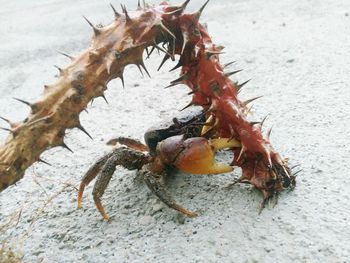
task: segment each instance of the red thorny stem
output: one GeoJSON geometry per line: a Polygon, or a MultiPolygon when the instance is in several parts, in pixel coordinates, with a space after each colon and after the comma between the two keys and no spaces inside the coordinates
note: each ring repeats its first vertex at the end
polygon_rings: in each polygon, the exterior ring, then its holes
{"type": "Polygon", "coordinates": [[[4,145],[0,145],[0,191],[22,178],[26,169],[36,161],[42,161],[39,156],[47,149],[58,146],[67,147],[63,141],[67,129],[78,128],[86,133],[79,120],[79,113],[85,109],[90,101],[103,95],[109,81],[119,77],[123,81],[123,72],[126,65],[135,64],[147,72],[143,60],[143,51],[149,47],[161,50],[166,54],[162,64],[170,57],[173,61],[175,53],[181,56],[176,68],[182,67],[180,78],[172,82],[170,86],[182,83],[188,85],[193,95],[191,105],[201,105],[207,112],[207,116],[211,121],[210,136],[232,138],[241,142],[242,148],[233,149],[235,154],[233,164],[242,168],[243,174],[239,181],[250,183],[263,191],[265,198],[294,184],[294,178],[286,163],[272,147],[268,137],[262,135],[260,123],[249,123],[246,117],[248,110],[245,103],[237,99],[238,92],[244,83],[240,85],[230,80],[219,62],[219,54],[222,48],[213,44],[205,28],[198,21],[205,5],[197,12],[190,14],[183,14],[184,10],[189,1],[188,0],[181,5],[172,6],[165,2],[155,7],[139,5],[136,11],[129,12],[123,7],[123,15],[115,11],[115,21],[104,27],[96,27],[88,21],[94,32],[90,47],[76,57],[71,57],[72,63],[60,71],[60,76],[56,83],[45,86],[44,96],[35,103],[25,103],[31,107],[31,114],[22,122],[15,124],[11,123],[10,135],[4,145]],[[167,51],[158,46],[159,42],[168,45],[167,51]]]}

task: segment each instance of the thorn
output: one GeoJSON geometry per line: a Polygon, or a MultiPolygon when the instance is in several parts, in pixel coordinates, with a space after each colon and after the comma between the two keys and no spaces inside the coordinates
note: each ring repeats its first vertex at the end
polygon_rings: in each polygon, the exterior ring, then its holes
{"type": "Polygon", "coordinates": [[[63,70],[59,67],[56,65],[54,65],[55,69],[56,67],[61,74],[63,70]]]}
{"type": "Polygon", "coordinates": [[[129,15],[125,6],[124,4],[124,7],[121,3],[121,6],[122,10],[125,15],[126,21],[127,22],[131,21],[131,19],[129,15]]]}
{"type": "Polygon", "coordinates": [[[301,166],[302,165],[299,164],[295,165],[289,168],[291,170],[292,170],[297,167],[301,166]]]}
{"type": "Polygon", "coordinates": [[[261,127],[262,127],[264,123],[270,114],[267,114],[260,123],[261,127]]]}
{"type": "Polygon", "coordinates": [[[207,4],[208,4],[209,0],[207,0],[201,8],[195,13],[194,14],[197,18],[198,19],[199,19],[203,11],[207,4]]]}
{"type": "Polygon", "coordinates": [[[138,0],[138,3],[137,10],[143,9],[141,7],[140,0],[138,0]]]}
{"type": "Polygon", "coordinates": [[[180,59],[176,66],[169,70],[169,72],[176,70],[176,69],[181,67],[183,65],[181,59],[180,57],[180,59]]]}
{"type": "Polygon", "coordinates": [[[45,164],[49,166],[53,166],[51,164],[47,162],[40,158],[39,157],[38,161],[45,164]]]}
{"type": "Polygon", "coordinates": [[[205,50],[205,54],[208,60],[209,59],[211,58],[211,56],[216,55],[224,54],[224,52],[218,51],[213,51],[207,50],[206,52],[205,50]]]}
{"type": "Polygon", "coordinates": [[[258,96],[256,97],[255,97],[246,101],[243,102],[244,107],[245,106],[250,103],[257,99],[261,98],[262,97],[264,96],[258,96]]]}
{"type": "Polygon", "coordinates": [[[114,13],[115,18],[117,19],[121,16],[116,10],[112,4],[110,2],[110,5],[114,13]]]}
{"type": "MultiPolygon", "coordinates": [[[[164,52],[164,53],[169,55],[170,56],[172,55],[167,51],[159,46],[158,46],[156,42],[154,42],[154,46],[152,47],[156,48],[161,51],[164,52]]],[[[153,50],[152,48],[151,52],[151,54],[153,50]]]]}
{"type": "Polygon", "coordinates": [[[243,70],[237,70],[235,71],[234,71],[226,73],[225,74],[226,77],[230,77],[230,76],[240,72],[243,70]]]}
{"type": "Polygon", "coordinates": [[[297,172],[293,173],[293,176],[295,176],[301,172],[302,172],[302,169],[298,170],[297,172]]]}
{"type": "Polygon", "coordinates": [[[261,122],[250,122],[250,125],[253,126],[259,124],[261,124],[261,122]]]}
{"type": "Polygon", "coordinates": [[[75,58],[74,57],[60,51],[57,51],[58,53],[69,58],[69,59],[74,60],[75,58]]]}
{"type": "Polygon", "coordinates": [[[191,101],[190,103],[180,110],[181,111],[182,111],[193,105],[194,105],[191,101]]]}
{"type": "Polygon", "coordinates": [[[7,119],[3,117],[0,116],[0,120],[1,119],[10,124],[11,126],[11,122],[7,119]]]}
{"type": "Polygon", "coordinates": [[[147,46],[145,49],[147,57],[146,58],[146,59],[149,58],[150,54],[147,46]]]}
{"type": "Polygon", "coordinates": [[[19,125],[10,121],[10,120],[0,116],[0,120],[1,119],[8,123],[12,129],[14,129],[19,125]]]}
{"type": "Polygon", "coordinates": [[[228,63],[227,63],[223,65],[223,68],[225,68],[235,63],[237,61],[233,61],[228,63]]]}
{"type": "Polygon", "coordinates": [[[123,88],[125,88],[125,84],[123,75],[119,76],[119,77],[121,80],[123,88]]]}
{"type": "Polygon", "coordinates": [[[166,31],[166,32],[172,36],[172,38],[176,39],[176,37],[165,25],[161,22],[160,21],[160,25],[162,29],[166,31]]]}
{"type": "Polygon", "coordinates": [[[160,70],[163,65],[170,57],[168,54],[165,54],[165,55],[157,70],[158,72],[160,70]]]}
{"type": "Polygon", "coordinates": [[[28,102],[14,97],[13,99],[17,100],[18,101],[27,105],[32,108],[33,104],[32,104],[28,102]]]}
{"type": "Polygon", "coordinates": [[[135,64],[138,68],[142,76],[144,76],[144,75],[139,64],[135,64]]]}
{"type": "Polygon", "coordinates": [[[178,78],[170,82],[177,82],[185,80],[187,80],[188,76],[188,75],[189,74],[185,73],[178,78]]]}
{"type": "Polygon", "coordinates": [[[181,84],[184,84],[180,81],[178,82],[173,82],[167,86],[163,88],[166,89],[167,89],[174,86],[181,84]]]}
{"type": "Polygon", "coordinates": [[[99,35],[100,34],[100,30],[96,27],[84,16],[83,17],[87,22],[93,29],[95,35],[99,35]]]}
{"type": "Polygon", "coordinates": [[[60,146],[68,150],[72,153],[74,153],[63,141],[62,144],[60,146]]]}
{"type": "Polygon", "coordinates": [[[8,132],[12,133],[14,132],[10,129],[2,127],[0,127],[1,130],[9,131],[8,132]]]}
{"type": "Polygon", "coordinates": [[[109,104],[107,99],[106,98],[104,94],[102,94],[101,97],[105,100],[106,104],[109,104]]]}
{"type": "Polygon", "coordinates": [[[166,13],[164,14],[169,15],[174,15],[178,13],[181,14],[183,12],[190,1],[191,0],[186,0],[183,4],[179,5],[178,8],[173,11],[166,13]]]}
{"type": "Polygon", "coordinates": [[[199,91],[199,88],[197,87],[195,88],[191,91],[187,93],[187,95],[191,95],[194,94],[199,91]]]}
{"type": "Polygon", "coordinates": [[[182,35],[183,35],[183,43],[181,53],[182,55],[186,47],[188,41],[188,37],[186,33],[184,31],[182,35]]]}
{"type": "Polygon", "coordinates": [[[241,159],[242,155],[244,152],[244,145],[243,147],[242,145],[241,150],[238,157],[236,161],[237,162],[241,159]]]}
{"type": "Polygon", "coordinates": [[[248,80],[240,84],[237,84],[236,87],[237,92],[239,92],[243,86],[247,84],[251,79],[248,80]]]}
{"type": "Polygon", "coordinates": [[[148,60],[151,54],[152,54],[156,47],[154,46],[152,46],[152,48],[149,53],[147,57],[148,60]]]}
{"type": "Polygon", "coordinates": [[[182,4],[181,5],[181,6],[184,10],[188,4],[190,1],[191,0],[187,0],[182,4]]]}
{"type": "Polygon", "coordinates": [[[142,59],[139,64],[144,70],[149,77],[150,79],[151,77],[146,67],[145,66],[144,62],[143,61],[142,59]]]}
{"type": "Polygon", "coordinates": [[[83,132],[92,140],[93,140],[92,136],[89,134],[81,124],[80,124],[75,128],[77,128],[83,132]]]}

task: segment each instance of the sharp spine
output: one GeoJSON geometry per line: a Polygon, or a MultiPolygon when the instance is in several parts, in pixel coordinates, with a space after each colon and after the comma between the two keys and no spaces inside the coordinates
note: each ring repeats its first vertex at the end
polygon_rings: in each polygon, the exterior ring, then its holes
{"type": "Polygon", "coordinates": [[[63,72],[62,68],[61,68],[56,65],[54,65],[55,69],[56,67],[61,74],[63,72]]]}
{"type": "Polygon", "coordinates": [[[69,59],[74,60],[75,58],[74,57],[67,54],[63,52],[59,51],[57,51],[58,53],[69,58],[69,59]]]}
{"type": "Polygon", "coordinates": [[[225,68],[235,63],[237,61],[233,61],[228,63],[227,63],[223,65],[223,68],[225,68]]]}
{"type": "Polygon", "coordinates": [[[176,39],[176,37],[165,25],[161,22],[160,21],[160,25],[162,29],[166,31],[169,35],[171,35],[173,39],[176,39]]]}
{"type": "Polygon", "coordinates": [[[104,94],[102,94],[101,97],[105,100],[106,104],[110,104],[109,103],[104,94]]]}
{"type": "Polygon", "coordinates": [[[119,77],[121,80],[123,88],[125,88],[125,84],[123,75],[120,75],[119,77]]]}
{"type": "Polygon", "coordinates": [[[139,63],[139,64],[144,70],[149,77],[150,79],[151,77],[151,76],[148,71],[142,59],[139,63]]]}
{"type": "Polygon", "coordinates": [[[260,123],[261,127],[262,127],[267,118],[268,118],[269,114],[267,114],[260,123]]]}
{"type": "Polygon", "coordinates": [[[302,172],[302,169],[299,170],[292,174],[294,176],[295,176],[299,173],[302,172]]]}
{"type": "Polygon", "coordinates": [[[13,130],[12,130],[8,128],[0,127],[1,130],[3,130],[7,131],[11,133],[14,133],[13,130]]]}
{"type": "Polygon", "coordinates": [[[199,19],[203,11],[207,4],[208,4],[209,0],[207,0],[201,8],[196,12],[194,14],[197,18],[198,19],[199,19]]]}
{"type": "Polygon", "coordinates": [[[47,162],[40,158],[39,157],[38,161],[45,164],[49,166],[53,166],[51,164],[47,162]]]}
{"type": "Polygon", "coordinates": [[[99,29],[92,24],[84,15],[83,17],[92,28],[94,32],[95,35],[99,35],[101,33],[99,29]]]}
{"type": "Polygon", "coordinates": [[[187,79],[188,78],[188,74],[186,73],[185,73],[178,78],[172,81],[171,82],[171,83],[182,82],[182,81],[187,79]]]}
{"type": "Polygon", "coordinates": [[[273,126],[272,128],[271,126],[267,132],[267,138],[270,139],[271,134],[273,126]]]}
{"type": "Polygon", "coordinates": [[[236,89],[238,93],[240,91],[242,87],[248,83],[251,79],[248,80],[240,84],[238,84],[236,85],[237,89],[236,89]]]}
{"type": "Polygon", "coordinates": [[[127,22],[131,21],[131,19],[128,13],[125,4],[124,7],[121,3],[121,7],[126,19],[126,23],[127,22]]]}
{"type": "MultiPolygon", "coordinates": [[[[156,48],[161,51],[164,52],[164,53],[169,55],[170,56],[172,55],[167,51],[159,46],[158,46],[156,42],[155,41],[153,47],[156,48]]],[[[152,54],[152,50],[153,50],[152,48],[151,52],[152,54]]]]}
{"type": "Polygon", "coordinates": [[[14,98],[16,97],[12,98],[22,103],[27,105],[28,106],[32,108],[33,106],[34,105],[26,101],[22,100],[18,98],[14,98]]]}
{"type": "Polygon", "coordinates": [[[180,110],[181,111],[182,111],[188,108],[193,105],[194,105],[191,101],[190,103],[180,110]]]}
{"type": "Polygon", "coordinates": [[[74,153],[63,141],[60,146],[68,150],[72,153],[74,153]]]}
{"type": "Polygon", "coordinates": [[[151,49],[147,57],[147,60],[156,48],[155,45],[157,44],[154,44],[151,49]]]}
{"type": "Polygon", "coordinates": [[[12,123],[9,121],[9,120],[5,118],[0,116],[0,120],[1,119],[10,124],[12,123]]]}
{"type": "Polygon", "coordinates": [[[246,101],[243,102],[244,107],[245,106],[250,103],[257,99],[261,98],[262,97],[264,96],[258,96],[256,97],[255,97],[246,101]]]}
{"type": "Polygon", "coordinates": [[[158,72],[164,64],[170,57],[168,54],[165,54],[165,55],[157,70],[158,72]]]}
{"type": "Polygon", "coordinates": [[[92,140],[94,139],[92,137],[81,124],[80,124],[76,127],[83,132],[92,140]]]}
{"type": "Polygon", "coordinates": [[[238,70],[230,72],[225,73],[225,76],[228,77],[232,76],[233,75],[242,71],[242,69],[240,70],[238,70]]]}
{"type": "Polygon", "coordinates": [[[138,10],[143,9],[141,7],[140,0],[138,0],[137,9],[138,10]]]}
{"type": "Polygon", "coordinates": [[[183,12],[190,1],[191,0],[187,0],[179,6],[178,7],[177,9],[168,13],[165,14],[169,15],[174,15],[178,13],[181,14],[183,12]]]}
{"type": "Polygon", "coordinates": [[[121,16],[116,10],[112,4],[110,2],[110,5],[114,13],[115,19],[117,19],[121,16]]]}
{"type": "Polygon", "coordinates": [[[169,70],[169,72],[173,71],[179,68],[183,65],[181,59],[180,59],[176,66],[169,70]]]}

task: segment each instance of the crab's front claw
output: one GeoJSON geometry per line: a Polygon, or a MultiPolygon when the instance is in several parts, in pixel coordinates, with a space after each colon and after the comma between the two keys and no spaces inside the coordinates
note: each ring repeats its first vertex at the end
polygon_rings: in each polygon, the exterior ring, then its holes
{"type": "Polygon", "coordinates": [[[173,136],[161,142],[158,146],[158,152],[163,162],[174,166],[187,173],[198,174],[216,174],[229,172],[233,171],[233,167],[222,163],[216,162],[215,158],[215,154],[217,150],[236,147],[240,147],[240,143],[235,140],[231,140],[227,138],[220,138],[208,140],[202,137],[197,137],[185,139],[181,136],[173,136]]]}

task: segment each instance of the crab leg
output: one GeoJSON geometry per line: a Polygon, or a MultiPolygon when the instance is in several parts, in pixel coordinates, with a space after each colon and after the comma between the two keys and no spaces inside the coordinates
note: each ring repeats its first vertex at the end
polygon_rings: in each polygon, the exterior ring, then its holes
{"type": "Polygon", "coordinates": [[[104,208],[101,202],[101,198],[103,195],[112,177],[117,165],[120,163],[120,157],[115,155],[111,157],[110,157],[104,165],[99,176],[98,176],[95,184],[93,190],[93,197],[95,204],[97,208],[101,214],[103,216],[104,220],[109,221],[109,217],[104,208]]]}
{"type": "Polygon", "coordinates": [[[155,173],[151,171],[146,167],[147,168],[142,170],[143,178],[146,184],[151,191],[163,202],[169,207],[189,217],[195,217],[198,215],[197,214],[193,212],[186,209],[180,205],[176,203],[176,202],[164,185],[163,178],[165,175],[165,173],[155,173]]]}
{"type": "Polygon", "coordinates": [[[115,145],[118,143],[122,145],[124,145],[135,150],[143,152],[147,152],[149,148],[138,140],[130,138],[124,137],[118,137],[113,139],[112,139],[107,142],[107,145],[115,145]]]}
{"type": "Polygon", "coordinates": [[[101,199],[112,177],[117,165],[120,165],[129,170],[140,169],[146,163],[150,162],[149,156],[139,151],[122,147],[123,148],[116,148],[110,153],[99,159],[88,171],[84,177],[81,183],[78,195],[78,208],[80,208],[84,189],[99,173],[93,191],[93,196],[95,204],[97,208],[105,220],[108,221],[109,217],[105,211],[103,206],[101,202],[101,199]]]}
{"type": "Polygon", "coordinates": [[[95,163],[91,166],[83,178],[80,184],[77,201],[77,207],[80,208],[81,208],[82,204],[83,193],[86,186],[97,176],[101,169],[112,155],[112,153],[108,153],[108,154],[102,157],[95,163]]]}

